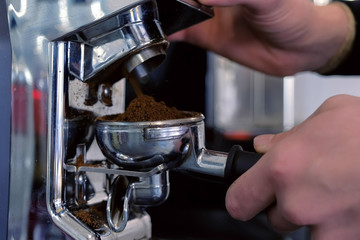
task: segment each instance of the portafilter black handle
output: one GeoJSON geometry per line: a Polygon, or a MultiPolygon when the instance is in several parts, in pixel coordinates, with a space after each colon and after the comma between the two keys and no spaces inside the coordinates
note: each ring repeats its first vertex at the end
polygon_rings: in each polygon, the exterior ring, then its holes
{"type": "Polygon", "coordinates": [[[228,155],[225,167],[224,175],[224,179],[226,183],[230,184],[235,181],[238,177],[244,173],[254,165],[263,155],[255,152],[252,152],[244,151],[241,146],[237,145],[234,145],[229,152],[228,155]]]}

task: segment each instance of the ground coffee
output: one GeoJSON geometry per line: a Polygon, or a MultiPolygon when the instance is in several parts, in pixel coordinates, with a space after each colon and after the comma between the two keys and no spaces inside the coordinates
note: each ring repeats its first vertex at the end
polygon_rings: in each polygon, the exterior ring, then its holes
{"type": "Polygon", "coordinates": [[[141,95],[131,101],[128,107],[124,113],[116,115],[102,117],[101,120],[112,121],[138,122],[143,121],[155,121],[177,119],[186,118],[198,116],[201,114],[199,113],[180,111],[174,107],[169,107],[163,102],[157,102],[153,97],[146,95],[141,95]]]}

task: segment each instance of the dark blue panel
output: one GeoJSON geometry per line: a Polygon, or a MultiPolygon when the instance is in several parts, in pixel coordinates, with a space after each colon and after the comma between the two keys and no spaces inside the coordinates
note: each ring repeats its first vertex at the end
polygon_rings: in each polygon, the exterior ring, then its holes
{"type": "Polygon", "coordinates": [[[0,97],[0,157],[0,189],[1,193],[0,198],[0,239],[7,239],[8,217],[9,182],[10,168],[10,126],[11,104],[11,48],[10,44],[6,9],[5,0],[0,0],[0,97]]]}

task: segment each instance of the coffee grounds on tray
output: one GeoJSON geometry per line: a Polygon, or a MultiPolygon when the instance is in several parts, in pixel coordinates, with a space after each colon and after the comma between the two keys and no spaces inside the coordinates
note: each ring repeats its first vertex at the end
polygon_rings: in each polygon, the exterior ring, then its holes
{"type": "Polygon", "coordinates": [[[200,115],[200,113],[188,112],[180,111],[174,107],[169,107],[163,102],[157,102],[153,97],[146,95],[141,95],[131,101],[125,112],[125,113],[115,115],[107,116],[100,118],[100,120],[111,121],[133,122],[150,121],[156,121],[176,119],[186,118],[198,116],[200,115]]]}

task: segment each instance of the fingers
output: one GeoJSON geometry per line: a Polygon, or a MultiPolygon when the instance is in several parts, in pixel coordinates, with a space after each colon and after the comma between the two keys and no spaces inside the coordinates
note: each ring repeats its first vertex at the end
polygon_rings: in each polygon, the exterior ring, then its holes
{"type": "Polygon", "coordinates": [[[213,6],[231,6],[236,5],[245,1],[240,0],[223,0],[225,1],[219,0],[199,0],[200,3],[204,5],[213,6]]]}
{"type": "Polygon", "coordinates": [[[186,31],[179,31],[177,32],[172,34],[168,36],[168,40],[172,42],[179,41],[185,41],[186,35],[186,31]]]}
{"type": "Polygon", "coordinates": [[[254,166],[238,178],[229,188],[226,195],[226,207],[230,215],[234,218],[239,220],[246,221],[250,219],[269,206],[273,203],[275,198],[274,194],[274,190],[268,178],[268,175],[266,169],[266,165],[263,163],[267,160],[262,160],[265,156],[257,162],[254,166]]]}
{"type": "MultiPolygon", "coordinates": [[[[272,172],[269,165],[269,155],[265,154],[255,165],[237,179],[229,188],[226,195],[226,207],[230,215],[234,218],[242,221],[246,221],[254,217],[261,212],[266,211],[270,223],[278,232],[287,233],[293,231],[299,228],[300,226],[295,224],[294,221],[287,219],[288,213],[285,212],[277,204],[275,195],[277,186],[273,179],[272,172]]],[[[271,145],[276,135],[263,135],[259,141],[263,141],[264,146],[267,145],[271,145]]]]}
{"type": "Polygon", "coordinates": [[[284,233],[288,233],[294,231],[300,227],[300,226],[294,224],[284,218],[284,215],[278,207],[279,206],[275,204],[275,205],[267,209],[267,216],[269,221],[273,228],[279,232],[284,233]]]}
{"type": "Polygon", "coordinates": [[[262,11],[267,10],[265,11],[269,11],[269,9],[273,9],[280,6],[285,1],[281,0],[269,0],[265,1],[259,0],[199,0],[200,3],[204,5],[218,7],[228,7],[241,5],[247,8],[258,11],[258,10],[262,11]]]}
{"type": "Polygon", "coordinates": [[[240,4],[252,6],[258,8],[264,2],[261,2],[257,0],[199,0],[200,3],[204,5],[212,6],[225,7],[238,5],[240,4]]]}
{"type": "MultiPolygon", "coordinates": [[[[270,158],[274,156],[270,154],[265,154],[255,165],[237,179],[229,188],[226,195],[226,206],[230,215],[236,219],[245,221],[250,219],[273,204],[275,201],[275,189],[274,176],[272,176],[270,158]]],[[[290,134],[292,132],[286,132],[274,135],[273,134],[261,135],[254,139],[254,146],[257,151],[261,153],[265,153],[276,144],[290,134]]],[[[278,217],[274,217],[275,221],[280,221],[278,217]]],[[[277,212],[272,213],[277,215],[277,212]]],[[[288,229],[285,226],[284,229],[288,229]]],[[[280,226],[283,225],[279,223],[280,226]]]]}
{"type": "Polygon", "coordinates": [[[289,131],[280,133],[278,134],[267,134],[259,135],[254,138],[253,143],[255,150],[259,153],[265,153],[276,144],[289,135],[294,131],[295,131],[297,127],[295,127],[289,131]]]}
{"type": "Polygon", "coordinates": [[[273,139],[275,135],[273,134],[263,134],[265,135],[260,135],[255,137],[253,141],[253,143],[255,150],[259,153],[264,153],[268,151],[271,147],[273,145],[272,140],[273,139]]]}
{"type": "Polygon", "coordinates": [[[319,224],[309,226],[311,233],[311,239],[316,240],[328,240],[351,239],[359,239],[360,233],[360,229],[358,224],[359,222],[359,216],[352,212],[346,216],[342,214],[335,216],[337,217],[328,218],[327,220],[323,221],[319,224]]]}

